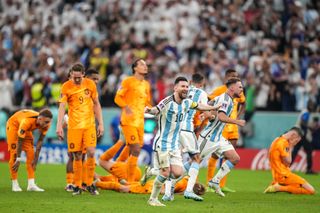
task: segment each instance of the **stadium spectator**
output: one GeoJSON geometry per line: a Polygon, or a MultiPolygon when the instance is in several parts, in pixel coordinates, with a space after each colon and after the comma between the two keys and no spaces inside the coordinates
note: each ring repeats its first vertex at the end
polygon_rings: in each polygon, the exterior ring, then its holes
{"type": "MultiPolygon", "coordinates": [[[[18,1],[1,1],[0,36],[0,63],[4,65],[8,71],[8,77],[14,82],[17,99],[15,103],[18,107],[29,106],[31,102],[30,88],[32,83],[32,78],[49,77],[52,83],[63,70],[67,70],[69,65],[79,60],[88,67],[92,64],[96,65],[106,82],[110,81],[109,76],[129,75],[133,57],[141,57],[153,66],[149,77],[154,83],[161,77],[164,82],[172,82],[177,72],[182,71],[189,77],[196,71],[204,74],[209,80],[205,88],[208,92],[221,83],[226,69],[231,67],[236,69],[243,78],[249,73],[254,73],[258,78],[256,84],[261,87],[257,94],[257,109],[285,111],[300,111],[305,107],[308,96],[319,96],[319,91],[320,31],[319,4],[315,1],[221,1],[182,1],[178,0],[150,1],[124,1],[118,2],[113,0],[92,2],[91,0],[75,1],[18,1]],[[311,74],[316,73],[317,84],[308,81],[311,74]],[[298,83],[299,87],[295,89],[284,86],[286,81],[290,85],[298,83]],[[268,95],[270,89],[270,96],[261,96],[264,90],[268,95]],[[265,75],[270,76],[269,80],[265,81],[265,75]],[[290,75],[294,75],[296,79],[291,79],[290,75]],[[33,77],[28,77],[32,71],[33,77]],[[311,91],[308,84],[312,84],[311,91]]],[[[108,89],[108,94],[115,95],[117,87],[108,89]]],[[[153,97],[157,98],[158,91],[153,87],[153,97]]],[[[165,91],[161,96],[167,96],[172,91],[165,91]]],[[[105,105],[112,106],[113,102],[105,105]]]]}

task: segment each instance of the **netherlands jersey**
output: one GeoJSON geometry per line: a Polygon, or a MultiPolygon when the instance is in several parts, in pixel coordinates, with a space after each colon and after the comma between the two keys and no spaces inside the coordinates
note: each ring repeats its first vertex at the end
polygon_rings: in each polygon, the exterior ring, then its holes
{"type": "MultiPolygon", "coordinates": [[[[197,88],[193,86],[190,86],[187,97],[193,101],[193,102],[200,103],[207,103],[208,99],[206,92],[205,92],[201,89],[197,88]]],[[[194,124],[193,126],[194,117],[196,113],[196,109],[190,109],[187,114],[186,117],[186,118],[182,126],[182,130],[190,131],[193,132],[194,130],[194,124]]]]}
{"type": "MultiPolygon", "coordinates": [[[[222,130],[223,130],[226,123],[223,122],[219,120],[217,116],[216,116],[214,120],[209,122],[205,128],[200,134],[204,138],[211,134],[210,141],[218,141],[221,139],[222,135],[222,130]]],[[[224,93],[219,96],[215,97],[213,102],[215,105],[219,103],[221,103],[221,107],[219,108],[218,112],[224,112],[229,118],[231,114],[233,109],[233,101],[231,97],[226,93],[224,93]]]]}
{"type": "Polygon", "coordinates": [[[179,137],[181,128],[187,114],[189,110],[197,107],[197,103],[189,99],[184,99],[180,105],[174,100],[174,96],[172,95],[165,98],[156,106],[159,111],[158,116],[158,131],[155,137],[153,146],[153,150],[158,151],[170,151],[179,149],[179,137]]]}

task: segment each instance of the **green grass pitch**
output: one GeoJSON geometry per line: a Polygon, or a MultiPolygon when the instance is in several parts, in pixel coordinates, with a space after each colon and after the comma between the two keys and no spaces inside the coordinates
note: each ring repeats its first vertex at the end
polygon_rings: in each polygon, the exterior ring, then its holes
{"type": "MultiPolygon", "coordinates": [[[[230,174],[228,180],[228,186],[238,191],[235,193],[228,193],[225,198],[219,197],[213,193],[205,193],[203,202],[198,202],[191,200],[187,200],[181,195],[175,195],[175,201],[166,204],[166,207],[152,207],[147,205],[148,195],[124,194],[111,191],[100,191],[100,196],[92,196],[87,193],[74,197],[69,193],[64,191],[65,181],[65,165],[39,165],[36,174],[36,181],[38,185],[46,190],[45,192],[26,192],[27,182],[25,164],[20,165],[19,180],[20,185],[24,191],[18,193],[11,192],[11,182],[9,176],[8,165],[4,163],[0,163],[0,212],[4,213],[8,212],[12,213],[19,212],[53,212],[57,213],[66,212],[71,212],[75,213],[84,212],[88,213],[99,212],[154,212],[214,212],[218,213],[225,212],[230,212],[234,213],[243,212],[308,212],[313,213],[320,212],[320,195],[293,195],[285,193],[267,194],[262,193],[265,188],[271,180],[271,175],[269,171],[233,170],[230,174]]],[[[314,186],[316,190],[320,189],[319,175],[309,175],[299,174],[305,178],[314,186]]],[[[202,169],[199,178],[200,182],[204,182],[206,173],[206,169],[202,169]]],[[[102,169],[97,168],[98,173],[103,173],[102,169]]]]}

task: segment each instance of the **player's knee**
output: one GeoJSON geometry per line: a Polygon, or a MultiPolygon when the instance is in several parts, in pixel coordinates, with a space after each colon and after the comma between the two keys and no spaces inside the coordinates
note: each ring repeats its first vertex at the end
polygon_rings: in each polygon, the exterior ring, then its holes
{"type": "Polygon", "coordinates": [[[140,152],[141,149],[139,144],[134,144],[130,145],[130,154],[137,157],[139,156],[140,152]]]}
{"type": "Polygon", "coordinates": [[[236,155],[229,159],[230,162],[235,165],[239,163],[240,159],[240,156],[238,155],[236,155]]]}
{"type": "Polygon", "coordinates": [[[213,159],[219,159],[219,157],[214,153],[212,153],[211,156],[213,159]]]}

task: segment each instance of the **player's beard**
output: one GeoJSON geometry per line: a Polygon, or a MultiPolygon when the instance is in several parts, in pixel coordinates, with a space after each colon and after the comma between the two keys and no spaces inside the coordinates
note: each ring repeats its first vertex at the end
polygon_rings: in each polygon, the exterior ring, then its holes
{"type": "Polygon", "coordinates": [[[187,93],[182,92],[178,94],[180,95],[179,96],[181,100],[185,99],[187,97],[187,93]]]}

